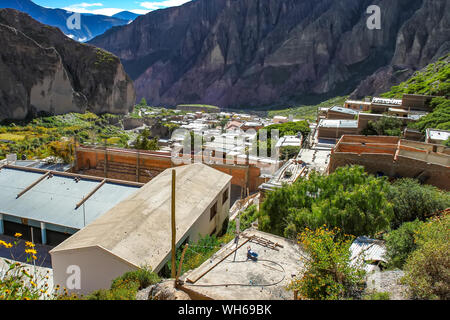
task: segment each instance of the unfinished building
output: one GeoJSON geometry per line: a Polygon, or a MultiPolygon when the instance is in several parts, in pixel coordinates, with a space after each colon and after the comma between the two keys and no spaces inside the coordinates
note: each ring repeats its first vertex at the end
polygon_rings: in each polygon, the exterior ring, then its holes
{"type": "Polygon", "coordinates": [[[444,190],[450,190],[450,148],[440,145],[404,140],[397,137],[379,136],[355,136],[343,135],[332,151],[328,169],[329,173],[334,172],[338,167],[348,165],[360,165],[364,166],[367,172],[378,175],[385,175],[392,178],[400,178],[404,177],[415,178],[424,183],[432,185],[444,190]]]}
{"type": "Polygon", "coordinates": [[[172,170],[176,170],[176,246],[191,241],[196,242],[200,236],[213,235],[220,231],[229,213],[230,203],[230,184],[232,177],[202,164],[193,164],[166,170],[130,196],[116,205],[96,220],[50,251],[54,276],[54,283],[64,287],[69,276],[66,272],[69,266],[77,265],[80,269],[81,279],[80,288],[74,288],[73,292],[85,294],[98,289],[109,289],[112,280],[126,272],[146,266],[151,268],[154,272],[159,272],[169,260],[171,251],[171,190],[172,170]]]}
{"type": "Polygon", "coordinates": [[[181,278],[183,284],[181,289],[193,297],[201,299],[226,300],[294,300],[294,293],[286,289],[293,279],[302,274],[303,267],[302,256],[306,255],[297,243],[284,238],[253,229],[248,229],[242,233],[237,244],[233,241],[226,245],[199,267],[184,274],[181,278]],[[257,260],[248,259],[248,247],[254,252],[258,254],[257,260]]]}

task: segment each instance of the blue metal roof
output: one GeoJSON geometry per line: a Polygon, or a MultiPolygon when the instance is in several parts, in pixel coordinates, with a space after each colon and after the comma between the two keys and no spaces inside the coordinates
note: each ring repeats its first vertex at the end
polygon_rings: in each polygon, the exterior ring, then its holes
{"type": "Polygon", "coordinates": [[[53,175],[53,177],[44,179],[16,200],[18,194],[45,174],[38,172],[9,168],[3,168],[0,172],[0,213],[13,216],[75,229],[82,229],[85,225],[84,220],[86,220],[86,225],[90,223],[136,191],[138,187],[107,182],[88,199],[85,204],[76,209],[76,205],[87,195],[99,185],[100,181],[91,180],[84,178],[76,182],[74,177],[53,175]]]}

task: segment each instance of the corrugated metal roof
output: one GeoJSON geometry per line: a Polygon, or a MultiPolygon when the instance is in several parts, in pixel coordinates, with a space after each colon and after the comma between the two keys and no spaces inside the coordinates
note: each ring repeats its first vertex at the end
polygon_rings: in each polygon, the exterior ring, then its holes
{"type": "Polygon", "coordinates": [[[383,241],[367,238],[369,237],[358,237],[352,244],[350,247],[351,255],[351,259],[354,263],[358,257],[362,257],[366,261],[380,261],[387,262],[385,256],[386,250],[383,241]]]}
{"type": "Polygon", "coordinates": [[[84,228],[84,221],[86,217],[86,225],[100,216],[122,200],[140,188],[134,186],[106,183],[84,203],[84,215],[82,206],[75,210],[76,204],[98,186],[100,182],[95,180],[82,179],[78,182],[72,177],[54,175],[53,177],[44,179],[20,197],[16,198],[19,193],[43,176],[44,173],[8,168],[3,168],[0,172],[0,212],[4,214],[76,229],[84,228]]]}

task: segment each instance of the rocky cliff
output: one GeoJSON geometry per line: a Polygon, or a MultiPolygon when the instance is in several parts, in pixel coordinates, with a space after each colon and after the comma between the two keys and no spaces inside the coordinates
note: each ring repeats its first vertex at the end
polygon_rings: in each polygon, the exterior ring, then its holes
{"type": "Polygon", "coordinates": [[[401,71],[406,74],[423,66],[437,56],[449,51],[449,0],[441,0],[251,0],[195,0],[182,6],[155,11],[138,18],[130,25],[113,28],[90,42],[119,56],[126,69],[135,82],[138,99],[144,97],[152,104],[174,105],[182,103],[201,103],[217,105],[224,107],[274,105],[306,102],[316,99],[352,93],[361,81],[367,80],[355,94],[371,94],[377,89],[374,83],[386,81],[402,81],[401,71]],[[370,5],[378,5],[381,10],[381,29],[368,30],[366,22],[370,15],[365,12],[370,5]]]}
{"type": "Polygon", "coordinates": [[[7,119],[22,119],[31,114],[42,112],[53,114],[59,114],[69,112],[82,112],[89,110],[95,113],[128,113],[132,108],[135,101],[135,93],[133,83],[124,70],[122,65],[117,57],[105,51],[86,44],[81,44],[66,37],[59,29],[39,23],[26,14],[12,9],[0,10],[0,45],[2,49],[0,53],[0,120],[7,119]]]}

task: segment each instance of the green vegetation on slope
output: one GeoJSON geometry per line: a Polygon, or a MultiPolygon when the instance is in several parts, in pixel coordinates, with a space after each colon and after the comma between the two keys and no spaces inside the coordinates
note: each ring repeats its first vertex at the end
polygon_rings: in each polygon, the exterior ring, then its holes
{"type": "Polygon", "coordinates": [[[51,145],[72,143],[75,136],[80,143],[96,143],[114,145],[121,147],[127,147],[129,141],[132,137],[117,125],[120,123],[120,116],[108,114],[98,116],[89,112],[84,114],[72,113],[62,115],[36,118],[30,121],[6,121],[0,124],[0,159],[4,159],[8,153],[16,153],[19,158],[25,157],[28,159],[32,159],[36,158],[41,159],[53,155],[51,145]]]}
{"type": "Polygon", "coordinates": [[[432,112],[421,118],[416,122],[410,123],[409,127],[417,129],[424,133],[427,128],[431,128],[445,130],[450,130],[450,100],[442,97],[433,98],[431,102],[432,112]]]}
{"type": "Polygon", "coordinates": [[[397,86],[393,86],[390,91],[381,95],[382,97],[393,98],[402,98],[402,94],[416,94],[442,96],[449,96],[450,92],[450,81],[449,83],[450,75],[450,53],[445,56],[440,58],[436,63],[430,64],[422,70],[416,72],[411,78],[397,86]]]}
{"type": "Polygon", "coordinates": [[[268,117],[272,118],[275,116],[284,116],[289,117],[291,114],[295,118],[308,120],[315,121],[317,117],[317,112],[319,108],[323,107],[342,106],[348,97],[346,95],[341,97],[336,97],[325,101],[317,105],[303,106],[296,107],[285,109],[269,111],[268,113],[268,117]]]}

